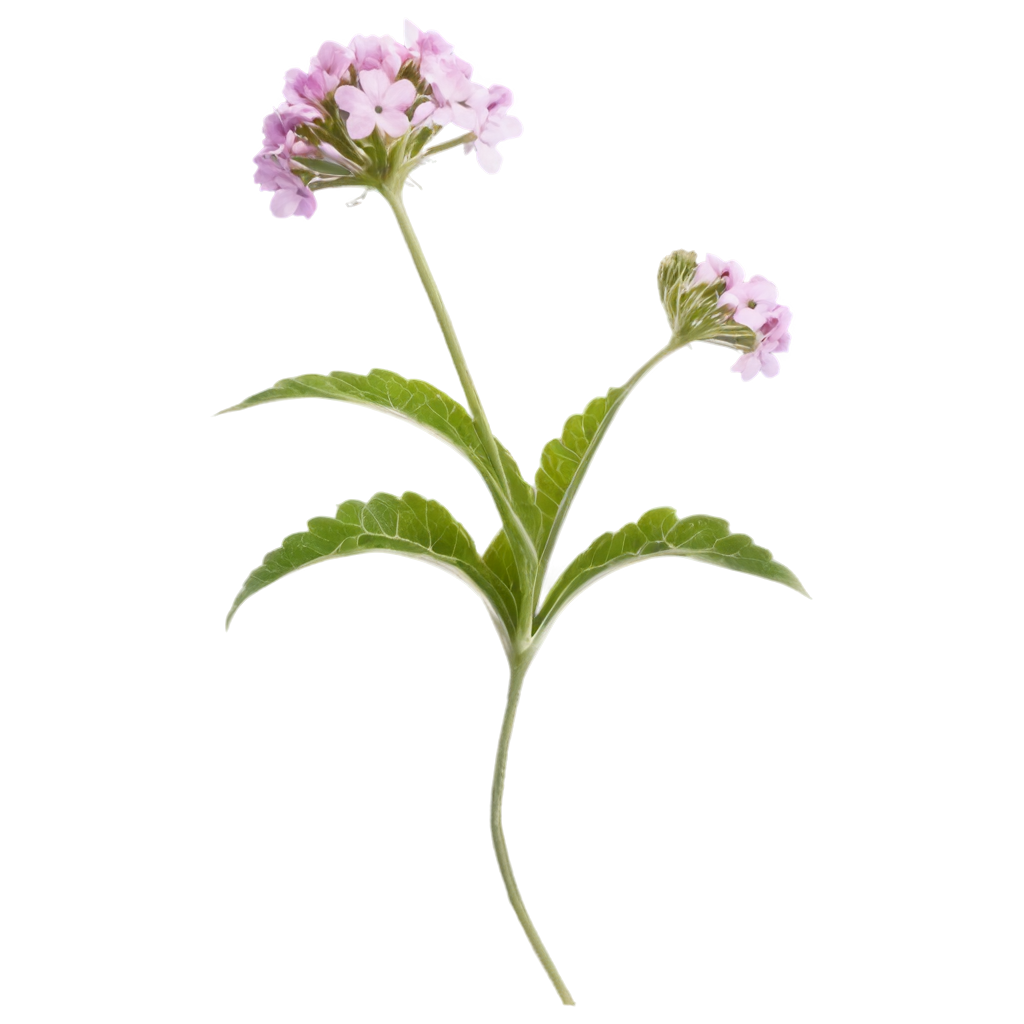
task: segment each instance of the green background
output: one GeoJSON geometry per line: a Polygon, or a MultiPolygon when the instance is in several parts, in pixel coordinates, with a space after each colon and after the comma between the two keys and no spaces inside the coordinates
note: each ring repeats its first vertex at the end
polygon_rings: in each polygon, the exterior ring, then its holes
{"type": "Polygon", "coordinates": [[[2,969],[4,1022],[632,1021],[773,1022],[1009,1022],[1022,1020],[1021,353],[1022,4],[1016,3],[837,3],[378,5],[3,2],[2,27],[3,497],[2,969]],[[445,502],[483,543],[497,524],[469,467],[411,427],[363,411],[307,401],[212,420],[209,413],[292,372],[383,366],[457,390],[440,338],[384,205],[327,195],[313,221],[274,222],[250,177],[261,124],[287,67],[304,62],[323,38],[392,31],[408,13],[454,40],[485,80],[510,84],[527,130],[494,180],[457,153],[422,172],[409,201],[498,432],[528,472],[564,417],[624,378],[667,336],[653,281],[658,258],[679,245],[733,257],[775,281],[795,311],[793,348],[778,379],[741,385],[717,348],[676,355],[632,397],[579,499],[559,559],[655,504],[724,515],[798,572],[816,598],[675,559],[626,571],[573,604],[530,672],[512,752],[506,826],[522,889],[580,1005],[563,1011],[507,906],[487,834],[486,801],[506,683],[501,652],[482,611],[459,585],[420,564],[378,555],[302,574],[257,597],[225,636],[221,618],[246,572],[286,534],[342,499],[409,487],[445,502]]]}

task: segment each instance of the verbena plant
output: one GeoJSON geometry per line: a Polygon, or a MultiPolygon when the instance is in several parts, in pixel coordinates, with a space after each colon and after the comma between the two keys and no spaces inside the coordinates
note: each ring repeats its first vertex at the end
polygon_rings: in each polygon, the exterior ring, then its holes
{"type": "Polygon", "coordinates": [[[746,535],[731,533],[725,520],[700,514],[679,518],[670,507],[652,509],[619,530],[602,535],[573,560],[540,600],[553,547],[588,467],[616,413],[644,375],[674,351],[700,340],[740,351],[735,369],[745,379],[779,372],[775,353],[788,349],[790,311],[776,302],[775,287],[759,276],[746,280],[737,264],[678,250],[659,265],[658,286],[671,328],[669,339],[625,384],[594,400],[544,447],[533,487],[493,434],[454,329],[403,204],[402,193],[411,172],[437,154],[460,145],[475,153],[486,171],[498,170],[497,142],[519,135],[521,124],[508,113],[513,95],[503,87],[484,88],[472,81],[471,69],[439,35],[407,25],[406,46],[386,37],[356,37],[347,47],[325,42],[306,73],[295,69],[286,75],[285,102],[264,121],[265,144],[256,158],[256,182],[272,193],[271,210],[276,216],[313,215],[319,190],[349,187],[378,192],[390,205],[434,311],[466,397],[468,409],[432,385],[378,369],[364,375],[345,371],[287,378],[231,408],[237,410],[284,399],[314,397],[361,404],[408,418],[458,449],[479,472],[494,501],[503,527],[481,555],[465,528],[439,503],[411,492],[344,501],[333,516],[311,519],[306,531],[289,536],[250,575],[233,603],[227,622],[250,596],[301,566],[378,549],[424,558],[455,572],[480,592],[491,614],[510,664],[510,682],[492,784],[491,829],[500,871],[515,913],[564,1004],[572,999],[525,908],[512,871],[502,826],[502,801],[507,755],[518,701],[528,667],[560,611],[582,588],[615,569],[653,556],[681,556],[773,580],[804,593],[798,578],[746,535]],[[463,130],[448,141],[433,141],[449,123],[463,130]]]}

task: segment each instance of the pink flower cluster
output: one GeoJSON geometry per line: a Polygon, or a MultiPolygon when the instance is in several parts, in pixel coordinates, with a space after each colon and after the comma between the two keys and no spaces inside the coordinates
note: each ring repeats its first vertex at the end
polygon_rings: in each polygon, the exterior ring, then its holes
{"type": "MultiPolygon", "coordinates": [[[[521,133],[521,123],[509,114],[513,94],[502,85],[486,88],[472,81],[472,67],[454,54],[453,49],[437,32],[422,32],[407,22],[405,46],[388,37],[356,36],[346,47],[329,41],[320,47],[307,73],[295,68],[286,74],[283,104],[264,120],[264,145],[257,155],[255,180],[262,190],[275,192],[270,208],[276,216],[311,216],[317,205],[309,185],[312,175],[294,158],[327,161],[357,176],[369,166],[360,157],[369,151],[375,131],[388,149],[410,132],[421,132],[428,138],[450,123],[474,137],[466,142],[466,153],[475,150],[481,167],[494,173],[502,163],[496,145],[521,133]],[[343,133],[336,147],[328,140],[334,131],[343,133]],[[356,143],[356,148],[345,156],[346,143],[356,143]],[[319,130],[300,132],[303,125],[319,130]]],[[[408,149],[419,153],[426,138],[408,149]]]]}
{"type": "Polygon", "coordinates": [[[779,373],[779,364],[775,354],[788,351],[790,339],[789,329],[791,313],[788,307],[777,304],[776,286],[759,275],[744,281],[742,268],[734,261],[724,261],[709,253],[705,262],[698,264],[694,273],[693,284],[709,283],[724,279],[725,290],[718,300],[719,307],[733,307],[732,320],[753,330],[757,338],[757,346],[753,351],[743,353],[731,369],[740,373],[744,381],[750,380],[760,372],[769,378],[779,373]]]}

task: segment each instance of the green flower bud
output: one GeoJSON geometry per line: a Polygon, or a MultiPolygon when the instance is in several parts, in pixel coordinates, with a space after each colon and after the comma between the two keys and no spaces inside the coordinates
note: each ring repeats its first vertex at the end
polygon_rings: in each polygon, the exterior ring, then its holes
{"type": "Polygon", "coordinates": [[[662,260],[658,272],[658,285],[660,297],[668,315],[670,323],[674,326],[678,313],[681,298],[692,280],[697,264],[696,252],[685,250],[677,250],[662,260]]]}

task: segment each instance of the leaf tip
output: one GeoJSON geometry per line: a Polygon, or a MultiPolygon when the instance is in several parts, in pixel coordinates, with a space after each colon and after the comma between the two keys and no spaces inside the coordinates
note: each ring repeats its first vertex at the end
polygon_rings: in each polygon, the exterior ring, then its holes
{"type": "Polygon", "coordinates": [[[240,601],[236,600],[227,614],[225,621],[225,632],[229,631],[231,623],[240,605],[240,601]]]}
{"type": "Polygon", "coordinates": [[[239,401],[230,406],[226,406],[222,409],[218,409],[215,413],[210,414],[210,420],[218,420],[223,416],[229,416],[233,413],[237,413],[240,409],[245,409],[246,403],[243,401],[239,401]]]}

